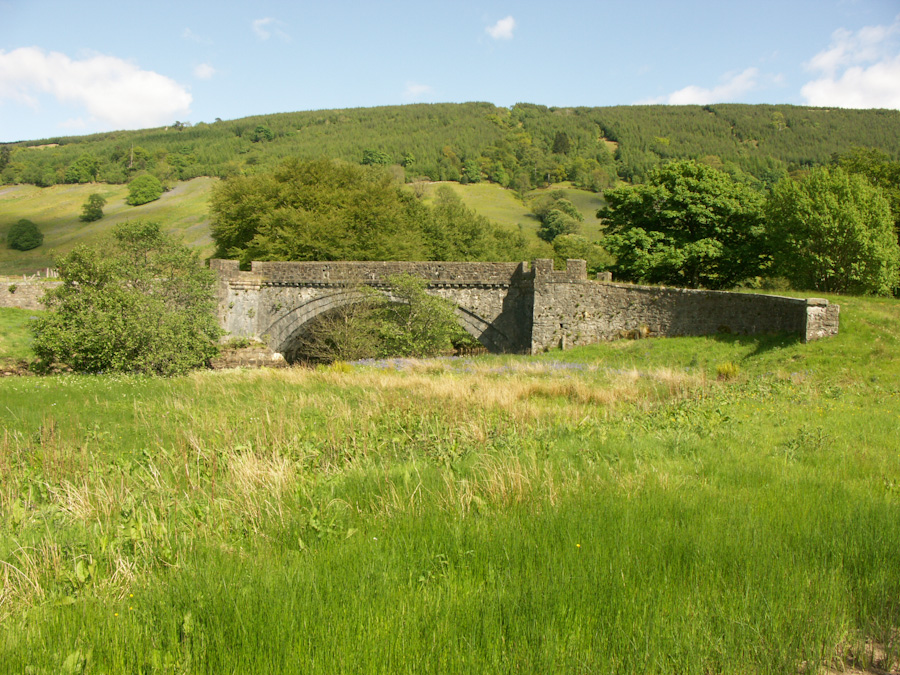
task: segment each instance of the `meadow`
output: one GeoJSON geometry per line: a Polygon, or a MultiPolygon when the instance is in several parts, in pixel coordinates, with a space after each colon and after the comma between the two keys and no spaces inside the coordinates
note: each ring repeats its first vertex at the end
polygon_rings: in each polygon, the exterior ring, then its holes
{"type": "Polygon", "coordinates": [[[116,225],[127,220],[148,220],[166,223],[166,231],[177,234],[187,245],[198,248],[204,256],[213,252],[213,244],[210,234],[208,208],[208,197],[215,179],[197,178],[192,180],[178,183],[159,200],[135,207],[125,204],[128,186],[101,184],[59,185],[43,188],[30,185],[0,186],[0,235],[4,236],[9,226],[23,218],[30,220],[40,228],[45,238],[42,246],[25,252],[10,249],[5,245],[0,246],[0,275],[30,274],[38,269],[52,266],[54,255],[67,253],[78,244],[94,245],[116,225]],[[101,220],[85,223],[79,220],[84,204],[91,193],[99,193],[108,202],[103,208],[104,216],[101,220]]]}
{"type": "MultiPolygon", "coordinates": [[[[896,301],[834,297],[842,306],[840,336],[806,345],[787,335],[627,340],[541,355],[340,363],[326,368],[200,372],[179,379],[64,375],[0,378],[0,580],[0,673],[514,673],[813,673],[848,667],[879,672],[900,668],[900,308],[896,301]]],[[[3,325],[25,327],[27,319],[0,309],[3,325]]],[[[27,342],[4,340],[2,349],[27,350],[27,342]]]]}

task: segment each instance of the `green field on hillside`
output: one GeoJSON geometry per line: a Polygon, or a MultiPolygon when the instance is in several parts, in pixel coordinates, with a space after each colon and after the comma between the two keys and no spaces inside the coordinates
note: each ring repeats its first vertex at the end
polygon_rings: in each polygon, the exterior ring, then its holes
{"type": "Polygon", "coordinates": [[[31,673],[546,673],[813,673],[850,666],[879,673],[900,667],[900,445],[900,306],[897,301],[831,296],[842,307],[840,335],[808,345],[786,335],[653,339],[614,342],[530,357],[497,356],[344,364],[326,368],[206,372],[170,379],[109,376],[8,377],[0,380],[4,427],[0,435],[0,658],[4,672],[31,673]]]}
{"type": "Polygon", "coordinates": [[[43,246],[24,252],[10,249],[4,244],[0,245],[0,274],[29,274],[39,269],[51,266],[54,253],[66,253],[78,244],[93,244],[120,222],[137,219],[158,221],[163,224],[165,230],[181,236],[186,244],[199,248],[204,255],[211,254],[213,247],[209,232],[208,197],[215,179],[198,178],[187,182],[179,183],[157,201],[135,207],[124,204],[128,191],[126,186],[100,184],[60,185],[44,188],[27,185],[0,187],[0,239],[4,238],[7,230],[12,224],[23,218],[33,221],[41,230],[45,237],[43,246]],[[107,200],[103,219],[86,224],[79,220],[85,202],[91,193],[99,193],[107,200]]]}

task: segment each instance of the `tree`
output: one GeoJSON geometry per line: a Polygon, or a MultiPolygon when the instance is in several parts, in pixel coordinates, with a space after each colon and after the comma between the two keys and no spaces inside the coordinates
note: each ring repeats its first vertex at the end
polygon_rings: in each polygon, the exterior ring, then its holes
{"type": "Polygon", "coordinates": [[[210,203],[212,218],[212,235],[217,247],[215,256],[237,258],[246,266],[251,260],[415,260],[423,258],[425,249],[421,226],[427,212],[413,195],[394,183],[384,170],[324,159],[312,161],[289,159],[270,172],[230,178],[214,188],[210,203]]]}
{"type": "Polygon", "coordinates": [[[42,245],[44,239],[44,235],[37,226],[32,221],[25,219],[21,219],[11,226],[6,236],[7,244],[10,249],[25,251],[33,249],[42,245]]]}
{"type": "Polygon", "coordinates": [[[889,295],[899,284],[900,254],[889,204],[882,192],[861,175],[850,175],[839,167],[820,167],[810,171],[801,183],[787,178],[777,184],[768,199],[766,213],[776,272],[788,279],[795,288],[842,293],[889,295]]]}
{"type": "Polygon", "coordinates": [[[617,277],[635,281],[717,289],[728,288],[745,279],[759,274],[768,261],[764,246],[762,219],[763,195],[733,179],[729,175],[694,161],[677,161],[651,171],[646,184],[614,188],[603,193],[608,205],[596,213],[604,222],[607,232],[601,244],[618,259],[613,270],[617,277]]]}
{"type": "Polygon", "coordinates": [[[583,217],[573,203],[565,197],[565,192],[561,190],[555,190],[537,199],[532,205],[532,213],[540,220],[541,225],[538,231],[538,236],[545,241],[552,243],[556,237],[561,235],[576,234],[579,230],[583,217]]]}
{"type": "Polygon", "coordinates": [[[84,222],[91,222],[99,220],[103,217],[103,207],[107,202],[99,193],[92,193],[88,198],[84,205],[80,220],[84,222]]]}
{"type": "Polygon", "coordinates": [[[251,142],[257,142],[270,141],[274,139],[274,134],[269,127],[262,125],[257,125],[253,133],[250,138],[251,142]]]}
{"type": "Polygon", "coordinates": [[[82,155],[67,168],[65,175],[65,183],[86,183],[96,181],[99,174],[100,164],[100,160],[91,154],[87,153],[82,155]]]}
{"type": "Polygon", "coordinates": [[[567,259],[585,259],[588,274],[595,274],[604,270],[613,265],[613,258],[601,246],[580,235],[574,234],[562,234],[554,239],[552,243],[554,254],[554,260],[556,264],[564,267],[567,259]]]}
{"type": "Polygon", "coordinates": [[[366,358],[409,357],[424,357],[451,353],[455,342],[468,341],[469,336],[458,324],[453,303],[428,293],[426,280],[411,275],[401,274],[388,277],[388,286],[383,292],[364,286],[356,289],[357,301],[319,317],[301,339],[292,356],[316,361],[355,360],[366,358]]]}
{"type": "Polygon", "coordinates": [[[213,272],[202,266],[196,253],[164,234],[157,223],[130,221],[116,227],[111,242],[97,247],[80,246],[55,261],[63,284],[46,292],[43,302],[49,311],[34,324],[34,350],[40,364],[47,368],[54,363],[64,363],[79,372],[130,372],[165,375],[175,375],[206,364],[218,352],[217,340],[221,333],[216,320],[213,272]]]}
{"type": "Polygon", "coordinates": [[[129,184],[129,193],[126,201],[129,205],[136,206],[151,202],[160,198],[163,192],[162,186],[160,182],[155,176],[148,174],[144,174],[133,179],[129,184]]]}
{"type": "Polygon", "coordinates": [[[366,149],[363,151],[362,162],[363,165],[381,166],[386,166],[390,164],[392,160],[391,156],[387,153],[379,150],[370,149],[366,149]]]}

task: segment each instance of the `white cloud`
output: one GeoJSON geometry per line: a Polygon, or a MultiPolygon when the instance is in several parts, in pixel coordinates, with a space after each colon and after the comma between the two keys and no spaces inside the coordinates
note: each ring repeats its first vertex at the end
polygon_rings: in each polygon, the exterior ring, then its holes
{"type": "Polygon", "coordinates": [[[806,65],[807,70],[818,74],[817,78],[809,82],[800,89],[807,105],[855,108],[889,108],[900,109],[900,45],[897,40],[900,35],[900,16],[891,26],[866,26],[855,33],[844,29],[834,31],[830,47],[815,55],[806,65]]]}
{"type": "Polygon", "coordinates": [[[38,107],[40,94],[49,94],[62,103],[86,110],[90,118],[87,122],[98,122],[118,128],[139,128],[159,125],[189,112],[192,96],[186,89],[169,78],[151,71],[142,70],[134,64],[115,57],[98,54],[75,60],[60,52],[46,52],[39,48],[29,47],[6,52],[0,50],[0,101],[6,99],[38,107]]]}
{"type": "Polygon", "coordinates": [[[193,71],[196,78],[203,80],[207,80],[212,78],[215,75],[216,71],[211,65],[203,63],[196,66],[193,71]]]}
{"type": "Polygon", "coordinates": [[[418,101],[429,95],[433,92],[432,86],[411,82],[407,82],[403,95],[404,100],[411,101],[418,101]]]}
{"type": "Polygon", "coordinates": [[[257,19],[252,22],[252,29],[259,39],[265,41],[274,35],[284,41],[290,41],[290,36],[281,28],[285,26],[284,22],[271,17],[265,17],[267,18],[257,19]]]}
{"type": "Polygon", "coordinates": [[[644,104],[659,103],[665,103],[675,105],[701,105],[713,103],[732,102],[738,99],[744,94],[756,88],[758,84],[759,72],[757,68],[749,68],[740,73],[727,75],[724,82],[714,88],[705,88],[693,85],[683,88],[668,95],[639,102],[644,104]]]}
{"type": "Polygon", "coordinates": [[[516,24],[514,19],[512,16],[508,16],[498,21],[495,25],[486,28],[486,32],[494,39],[502,39],[509,40],[513,38],[513,32],[516,24]]]}

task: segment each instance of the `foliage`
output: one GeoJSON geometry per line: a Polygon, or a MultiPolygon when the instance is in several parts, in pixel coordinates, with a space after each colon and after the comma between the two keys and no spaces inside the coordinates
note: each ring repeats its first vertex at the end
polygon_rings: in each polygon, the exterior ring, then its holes
{"type": "Polygon", "coordinates": [[[899,285],[900,253],[889,205],[882,192],[861,175],[847,173],[839,167],[821,167],[812,170],[801,182],[786,178],[775,186],[768,200],[766,213],[770,238],[777,272],[789,279],[795,288],[843,293],[887,295],[899,285]]]}
{"type": "Polygon", "coordinates": [[[614,264],[614,259],[598,244],[589,240],[585,237],[575,234],[561,234],[554,239],[552,243],[555,264],[559,267],[564,268],[567,259],[581,259],[586,261],[587,273],[591,275],[605,270],[614,264]]]}
{"type": "Polygon", "coordinates": [[[879,187],[889,202],[896,227],[900,228],[900,161],[892,160],[888,154],[881,150],[874,148],[861,148],[857,147],[843,154],[835,156],[832,162],[851,174],[862,174],[875,186],[879,187]]]}
{"type": "Polygon", "coordinates": [[[466,208],[452,195],[442,197],[434,211],[419,202],[411,192],[396,184],[388,173],[378,168],[326,160],[307,160],[289,159],[273,171],[228,179],[215,188],[211,199],[212,231],[217,257],[238,258],[245,266],[251,260],[475,260],[507,258],[519,249],[519,240],[466,208]]]}
{"type": "Polygon", "coordinates": [[[9,229],[6,235],[7,246],[11,249],[22,251],[26,251],[34,249],[42,245],[45,237],[36,224],[29,220],[23,218],[12,225],[9,229]]]}
{"type": "Polygon", "coordinates": [[[44,368],[56,362],[66,364],[77,372],[132,372],[165,375],[177,374],[205,364],[217,353],[217,341],[220,331],[216,322],[212,272],[202,267],[196,254],[163,233],[157,223],[134,221],[117,226],[109,245],[95,248],[79,247],[56,261],[63,284],[45,294],[44,303],[49,311],[34,324],[34,351],[44,368]]]}
{"type": "Polygon", "coordinates": [[[362,165],[386,166],[392,163],[391,156],[387,153],[379,150],[369,149],[364,149],[362,156],[362,165]]]}
{"type": "Polygon", "coordinates": [[[392,357],[425,357],[451,353],[455,342],[465,339],[466,335],[458,323],[453,303],[427,292],[427,281],[411,275],[393,275],[388,278],[388,286],[381,292],[365,286],[355,290],[359,300],[319,317],[302,338],[292,357],[317,361],[353,361],[369,358],[392,357]]]}
{"type": "Polygon", "coordinates": [[[100,168],[100,162],[98,158],[89,153],[85,153],[66,168],[65,177],[65,183],[85,183],[97,181],[100,168]]]}
{"type": "Polygon", "coordinates": [[[274,134],[268,126],[262,125],[257,125],[250,139],[254,143],[265,141],[270,141],[274,139],[274,134]]]}
{"type": "Polygon", "coordinates": [[[142,205],[156,200],[160,198],[163,192],[163,188],[159,180],[154,176],[150,174],[143,174],[132,180],[129,184],[129,193],[126,201],[129,205],[136,206],[142,205]]]}
{"type": "Polygon", "coordinates": [[[424,176],[432,180],[487,180],[522,192],[566,179],[585,189],[598,190],[613,186],[617,178],[640,183],[653,169],[673,159],[706,158],[731,176],[751,176],[761,184],[772,185],[793,169],[828,163],[834,154],[848,152],[853,146],[877,147],[896,160],[900,154],[900,115],[899,111],[820,109],[785,105],[625,106],[594,108],[558,108],[526,104],[505,108],[485,103],[423,104],[347,110],[326,110],[285,113],[196,125],[45,139],[6,145],[10,150],[5,162],[0,154],[0,182],[46,186],[67,181],[68,170],[86,154],[98,160],[98,172],[73,170],[70,179],[81,180],[92,174],[110,183],[124,183],[141,170],[151,173],[161,180],[186,180],[199,176],[223,177],[273,168],[286,157],[317,158],[322,156],[359,163],[367,148],[401,163],[409,180],[424,176]],[[51,146],[35,152],[32,146],[51,146]]]}
{"type": "Polygon", "coordinates": [[[763,196],[720,171],[693,161],[677,161],[650,172],[647,184],[617,188],[604,192],[608,205],[597,213],[607,227],[603,246],[617,258],[614,272],[618,278],[688,287],[728,288],[749,277],[759,274],[766,259],[763,247],[762,210],[763,196]]]}
{"type": "Polygon", "coordinates": [[[91,222],[99,220],[103,217],[103,208],[106,204],[105,198],[101,195],[97,193],[91,193],[83,206],[82,214],[79,219],[84,222],[91,222]]]}
{"type": "Polygon", "coordinates": [[[537,235],[545,241],[552,243],[558,236],[577,234],[583,221],[583,217],[573,203],[567,199],[564,192],[560,190],[555,190],[538,198],[532,203],[532,213],[537,217],[541,224],[537,235]]]}

